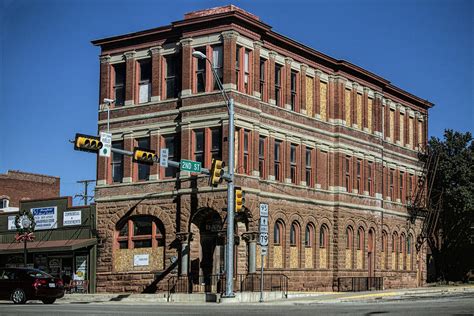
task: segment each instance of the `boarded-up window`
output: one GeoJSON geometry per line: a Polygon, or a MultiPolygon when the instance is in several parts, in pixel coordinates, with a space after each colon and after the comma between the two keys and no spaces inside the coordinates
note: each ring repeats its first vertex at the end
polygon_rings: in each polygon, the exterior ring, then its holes
{"type": "Polygon", "coordinates": [[[346,89],[345,92],[345,116],[346,126],[350,127],[352,123],[351,122],[351,91],[346,89]]]}
{"type": "Polygon", "coordinates": [[[369,98],[368,101],[367,118],[368,126],[368,130],[371,134],[372,130],[372,114],[373,104],[373,100],[369,98]]]}
{"type": "Polygon", "coordinates": [[[404,143],[404,136],[405,122],[405,118],[404,114],[400,114],[400,143],[403,147],[404,143]]]}
{"type": "Polygon", "coordinates": [[[390,110],[390,122],[389,120],[390,128],[390,137],[393,142],[395,139],[394,134],[394,130],[395,122],[394,124],[395,118],[395,112],[392,110],[390,110]]]}
{"type": "Polygon", "coordinates": [[[418,145],[421,146],[419,145],[423,144],[423,128],[422,121],[418,121],[418,145]]]}
{"type": "Polygon", "coordinates": [[[409,123],[408,128],[409,137],[408,141],[410,145],[410,147],[413,147],[414,141],[414,136],[413,129],[414,119],[410,117],[409,119],[409,123]]]}
{"type": "Polygon", "coordinates": [[[362,96],[361,94],[357,94],[357,125],[359,129],[362,129],[362,96]]]}
{"type": "Polygon", "coordinates": [[[326,121],[327,117],[327,113],[326,115],[327,109],[327,83],[321,82],[320,87],[320,114],[321,120],[326,121]]]}
{"type": "Polygon", "coordinates": [[[313,78],[307,76],[306,79],[306,112],[309,117],[313,117],[313,100],[314,86],[314,82],[313,78]]]}

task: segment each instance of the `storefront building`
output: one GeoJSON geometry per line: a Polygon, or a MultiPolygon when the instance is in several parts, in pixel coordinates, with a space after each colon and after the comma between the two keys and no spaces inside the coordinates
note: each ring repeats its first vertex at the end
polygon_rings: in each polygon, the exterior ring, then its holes
{"type": "MultiPolygon", "coordinates": [[[[35,239],[27,242],[27,266],[37,268],[63,280],[67,285],[72,280],[85,281],[89,292],[95,292],[96,248],[97,240],[95,236],[96,222],[95,206],[72,206],[72,197],[60,197],[48,199],[20,201],[20,211],[30,211],[33,216],[36,225],[33,234],[35,239]]],[[[0,214],[0,267],[24,267],[24,243],[16,241],[17,229],[15,222],[16,213],[0,214]]]]}

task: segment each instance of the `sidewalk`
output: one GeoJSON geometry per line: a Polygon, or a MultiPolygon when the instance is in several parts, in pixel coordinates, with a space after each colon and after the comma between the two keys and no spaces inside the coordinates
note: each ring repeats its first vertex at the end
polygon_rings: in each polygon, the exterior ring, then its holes
{"type": "MultiPolygon", "coordinates": [[[[404,289],[392,289],[379,291],[361,292],[288,292],[288,299],[265,300],[263,304],[314,304],[335,303],[363,301],[369,301],[383,299],[395,299],[405,297],[419,297],[439,294],[472,293],[474,298],[474,285],[460,285],[458,286],[448,286],[428,287],[404,289]]],[[[206,294],[174,294],[168,299],[167,293],[149,294],[133,294],[123,293],[121,294],[67,294],[56,302],[63,304],[92,304],[96,303],[109,304],[206,304],[207,297],[206,294]]],[[[258,295],[254,295],[252,299],[242,304],[262,304],[258,302],[258,295]]],[[[270,292],[264,296],[270,297],[270,292]]]]}
{"type": "Polygon", "coordinates": [[[460,285],[456,286],[448,286],[426,287],[415,288],[395,289],[390,289],[379,291],[355,292],[321,292],[313,293],[293,292],[288,294],[288,303],[304,304],[323,303],[336,303],[345,302],[368,301],[384,299],[394,299],[406,297],[420,297],[434,295],[438,295],[460,293],[472,293],[474,298],[474,285],[460,285]]]}

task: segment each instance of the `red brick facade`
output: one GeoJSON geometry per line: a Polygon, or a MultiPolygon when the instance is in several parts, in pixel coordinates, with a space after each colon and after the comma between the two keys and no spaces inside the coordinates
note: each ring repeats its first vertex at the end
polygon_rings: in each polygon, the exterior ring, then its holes
{"type": "Polygon", "coordinates": [[[9,170],[6,174],[0,174],[0,199],[4,198],[9,200],[9,207],[19,207],[20,200],[32,200],[59,197],[60,191],[60,178],[44,175],[9,170]]]}
{"type": "MultiPolygon", "coordinates": [[[[227,110],[221,94],[214,88],[214,81],[207,64],[201,71],[192,53],[195,48],[204,52],[216,68],[221,68],[224,87],[236,102],[236,184],[246,192],[245,212],[236,215],[236,272],[242,274],[258,270],[260,264],[259,247],[252,253],[258,231],[259,203],[268,203],[270,210],[269,226],[270,245],[264,264],[267,272],[287,274],[291,290],[333,290],[340,276],[383,276],[386,287],[416,286],[425,282],[425,248],[418,254],[414,247],[420,224],[409,225],[406,204],[416,186],[420,165],[417,159],[417,150],[426,143],[427,113],[432,104],[391,85],[388,81],[349,63],[337,60],[283,37],[253,15],[233,6],[228,6],[186,14],[185,19],[160,28],[94,41],[101,49],[100,98],[116,98],[115,79],[110,70],[115,64],[126,63],[125,105],[112,108],[110,126],[114,141],[123,141],[125,150],[133,150],[139,139],[149,138],[151,149],[173,148],[173,160],[186,159],[199,160],[209,169],[211,157],[220,157],[227,162],[227,110]],[[140,74],[136,65],[146,58],[152,62],[151,91],[146,101],[131,96],[148,92],[139,85],[140,74]],[[404,140],[400,142],[400,119],[404,119],[404,140]],[[250,266],[249,256],[256,256],[256,267],[250,266]],[[200,80],[204,80],[203,92],[197,92],[200,80]],[[176,86],[179,97],[170,96],[176,86]],[[290,239],[291,230],[297,235],[290,239]],[[175,141],[168,141],[173,134],[175,141]]],[[[98,158],[96,197],[99,235],[97,278],[97,292],[138,292],[166,289],[168,276],[179,274],[216,274],[222,272],[224,261],[226,201],[225,183],[216,188],[209,187],[207,177],[151,166],[147,174],[148,180],[139,180],[140,167],[129,158],[98,158]],[[140,238],[140,221],[152,223],[163,240],[147,243],[152,233],[140,238]],[[150,257],[148,266],[133,265],[133,258],[140,253],[150,257]],[[125,245],[117,241],[125,238],[138,240],[125,245]]],[[[99,131],[105,130],[107,113],[99,111],[99,131]]]]}

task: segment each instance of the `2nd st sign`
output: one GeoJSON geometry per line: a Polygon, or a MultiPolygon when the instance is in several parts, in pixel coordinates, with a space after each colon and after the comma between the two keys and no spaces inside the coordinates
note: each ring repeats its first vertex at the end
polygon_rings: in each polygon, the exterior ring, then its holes
{"type": "Polygon", "coordinates": [[[195,173],[201,172],[201,162],[200,162],[189,160],[182,159],[180,162],[180,170],[184,171],[195,172],[197,172],[195,173]]]}

